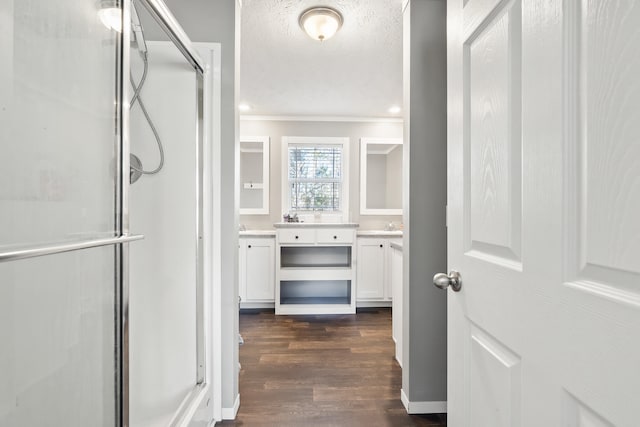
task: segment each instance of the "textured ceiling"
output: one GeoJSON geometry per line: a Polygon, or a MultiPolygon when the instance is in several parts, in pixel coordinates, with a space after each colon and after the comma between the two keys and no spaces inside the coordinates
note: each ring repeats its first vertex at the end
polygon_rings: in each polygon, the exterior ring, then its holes
{"type": "Polygon", "coordinates": [[[398,117],[386,111],[392,104],[402,105],[402,0],[243,0],[241,20],[241,54],[240,101],[253,107],[249,115],[308,115],[376,117],[398,117]],[[330,6],[340,11],[344,18],[344,25],[333,38],[323,42],[313,41],[299,27],[298,18],[302,11],[313,6],[330,6]]]}

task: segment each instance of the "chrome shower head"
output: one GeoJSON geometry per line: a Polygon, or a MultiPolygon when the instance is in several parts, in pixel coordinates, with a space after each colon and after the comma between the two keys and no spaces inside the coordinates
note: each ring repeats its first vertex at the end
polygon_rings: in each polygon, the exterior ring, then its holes
{"type": "Polygon", "coordinates": [[[131,13],[131,25],[132,33],[134,37],[139,51],[141,56],[145,57],[147,53],[147,46],[145,41],[143,28],[134,2],[132,2],[131,13]]]}

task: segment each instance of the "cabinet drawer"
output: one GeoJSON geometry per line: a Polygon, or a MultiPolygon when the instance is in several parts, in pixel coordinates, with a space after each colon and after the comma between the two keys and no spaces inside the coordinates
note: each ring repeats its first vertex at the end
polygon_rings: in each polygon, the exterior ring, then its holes
{"type": "Polygon", "coordinates": [[[345,243],[353,243],[354,236],[354,232],[350,229],[317,229],[317,242],[320,244],[345,243]]]}
{"type": "Polygon", "coordinates": [[[315,243],[315,230],[299,229],[294,229],[290,230],[284,229],[286,230],[279,230],[278,233],[279,243],[298,243],[311,244],[315,243]]]}

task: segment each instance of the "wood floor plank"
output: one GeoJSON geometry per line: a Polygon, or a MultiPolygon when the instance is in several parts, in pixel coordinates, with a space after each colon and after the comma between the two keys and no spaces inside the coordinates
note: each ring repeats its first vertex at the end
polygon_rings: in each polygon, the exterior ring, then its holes
{"type": "Polygon", "coordinates": [[[395,347],[391,335],[391,311],[387,309],[365,309],[354,315],[292,316],[275,316],[272,310],[244,312],[240,314],[240,330],[245,342],[240,351],[240,385],[241,405],[236,420],[219,423],[224,426],[325,427],[382,426],[446,426],[446,415],[408,415],[400,401],[401,370],[394,357],[395,347]]]}
{"type": "Polygon", "coordinates": [[[338,387],[317,386],[313,388],[313,402],[324,401],[340,402],[347,400],[392,400],[397,399],[397,390],[391,386],[377,386],[366,385],[364,386],[338,387]]]}

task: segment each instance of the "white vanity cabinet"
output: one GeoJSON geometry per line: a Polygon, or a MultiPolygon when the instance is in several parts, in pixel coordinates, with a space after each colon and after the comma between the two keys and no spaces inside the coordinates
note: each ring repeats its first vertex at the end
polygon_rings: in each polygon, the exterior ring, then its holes
{"type": "Polygon", "coordinates": [[[401,243],[401,232],[362,232],[357,239],[357,278],[358,282],[357,301],[357,306],[389,306],[393,296],[391,277],[391,251],[390,246],[391,242],[401,243]]]}
{"type": "Polygon", "coordinates": [[[359,231],[357,239],[357,280],[358,284],[357,307],[392,307],[392,336],[396,347],[395,358],[402,367],[402,315],[403,271],[402,232],[398,231],[385,232],[381,231],[359,231]]]}
{"type": "Polygon", "coordinates": [[[239,294],[241,299],[240,308],[266,308],[274,306],[275,296],[275,240],[274,235],[269,235],[261,236],[253,235],[243,236],[241,235],[239,239],[239,294]]]}
{"type": "Polygon", "coordinates": [[[355,314],[356,277],[355,270],[355,232],[356,224],[325,224],[321,223],[309,224],[282,223],[276,225],[276,268],[275,311],[276,315],[299,314],[355,314]]]}

